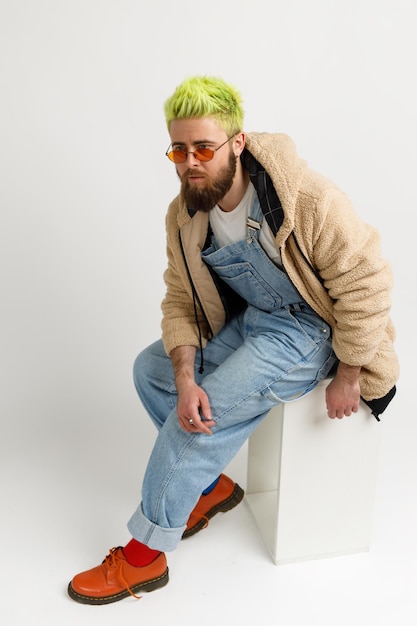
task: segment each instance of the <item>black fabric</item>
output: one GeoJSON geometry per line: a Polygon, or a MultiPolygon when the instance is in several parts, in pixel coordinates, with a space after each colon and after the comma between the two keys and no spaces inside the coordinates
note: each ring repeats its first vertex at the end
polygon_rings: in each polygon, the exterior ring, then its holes
{"type": "Polygon", "coordinates": [[[394,397],[396,393],[396,386],[394,385],[390,391],[384,396],[380,398],[370,400],[366,400],[362,398],[363,402],[370,408],[372,413],[377,420],[380,421],[379,415],[383,413],[391,401],[394,397]]]}
{"type": "Polygon", "coordinates": [[[282,224],[284,217],[282,206],[280,200],[269,175],[262,166],[246,148],[240,156],[243,167],[249,172],[250,179],[254,186],[258,196],[262,211],[273,234],[275,236],[282,224]]]}
{"type": "Polygon", "coordinates": [[[207,264],[206,265],[215,284],[222,302],[225,311],[226,323],[238,315],[242,311],[247,308],[247,302],[226,283],[220,278],[212,268],[212,267],[207,264]]]}

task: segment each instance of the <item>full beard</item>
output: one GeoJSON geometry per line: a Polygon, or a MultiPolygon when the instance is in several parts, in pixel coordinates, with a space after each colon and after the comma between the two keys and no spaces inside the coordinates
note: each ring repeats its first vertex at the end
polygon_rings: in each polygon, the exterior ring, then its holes
{"type": "Polygon", "coordinates": [[[211,179],[205,174],[189,168],[182,176],[181,192],[187,205],[196,211],[210,212],[217,203],[225,196],[232,186],[236,171],[236,158],[232,151],[230,151],[228,165],[221,169],[216,179],[211,179]],[[197,174],[205,178],[206,182],[203,186],[195,185],[189,183],[188,176],[197,174]]]}

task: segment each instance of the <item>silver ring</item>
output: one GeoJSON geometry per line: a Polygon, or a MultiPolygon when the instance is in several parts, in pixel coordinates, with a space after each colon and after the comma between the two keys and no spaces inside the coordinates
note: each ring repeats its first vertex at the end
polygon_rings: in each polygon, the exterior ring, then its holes
{"type": "Polygon", "coordinates": [[[192,425],[193,423],[193,419],[189,419],[188,421],[190,422],[188,423],[192,425]]]}

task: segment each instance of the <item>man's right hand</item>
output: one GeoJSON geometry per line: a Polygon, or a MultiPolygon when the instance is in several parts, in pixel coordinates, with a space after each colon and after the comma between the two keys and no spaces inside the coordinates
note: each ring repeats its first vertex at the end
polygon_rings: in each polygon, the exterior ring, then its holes
{"type": "Polygon", "coordinates": [[[170,355],[174,370],[175,376],[175,381],[178,394],[177,412],[180,425],[186,432],[212,434],[211,428],[215,425],[215,421],[211,418],[211,411],[208,396],[201,387],[197,385],[194,379],[194,368],[196,348],[192,346],[181,346],[174,349],[170,355]]]}
{"type": "Polygon", "coordinates": [[[178,390],[178,399],[177,410],[179,422],[181,426],[185,431],[195,433],[204,433],[208,435],[212,434],[211,428],[215,425],[215,421],[211,417],[211,411],[208,397],[204,390],[193,381],[189,381],[181,383],[178,390]]]}

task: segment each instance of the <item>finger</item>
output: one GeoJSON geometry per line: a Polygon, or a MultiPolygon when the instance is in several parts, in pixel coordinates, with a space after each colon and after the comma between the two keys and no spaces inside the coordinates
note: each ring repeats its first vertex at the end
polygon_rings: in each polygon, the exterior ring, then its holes
{"type": "Polygon", "coordinates": [[[212,421],[207,421],[199,419],[198,421],[193,424],[194,427],[196,431],[207,434],[212,434],[211,427],[215,423],[212,421]]]}
{"type": "Polygon", "coordinates": [[[182,424],[183,428],[188,432],[196,432],[198,419],[196,418],[184,418],[184,420],[182,424]]]}
{"type": "Polygon", "coordinates": [[[178,417],[178,421],[180,425],[181,428],[187,432],[191,432],[194,428],[194,420],[193,418],[189,418],[182,416],[183,417],[178,417]]]}
{"type": "Polygon", "coordinates": [[[197,433],[199,432],[212,435],[211,427],[216,423],[212,420],[208,421],[202,420],[199,416],[198,418],[192,418],[188,420],[188,431],[191,432],[197,433]]]}
{"type": "Polygon", "coordinates": [[[209,397],[205,396],[201,399],[200,412],[200,416],[203,420],[207,422],[212,421],[211,418],[211,410],[208,398],[209,397]]]}

